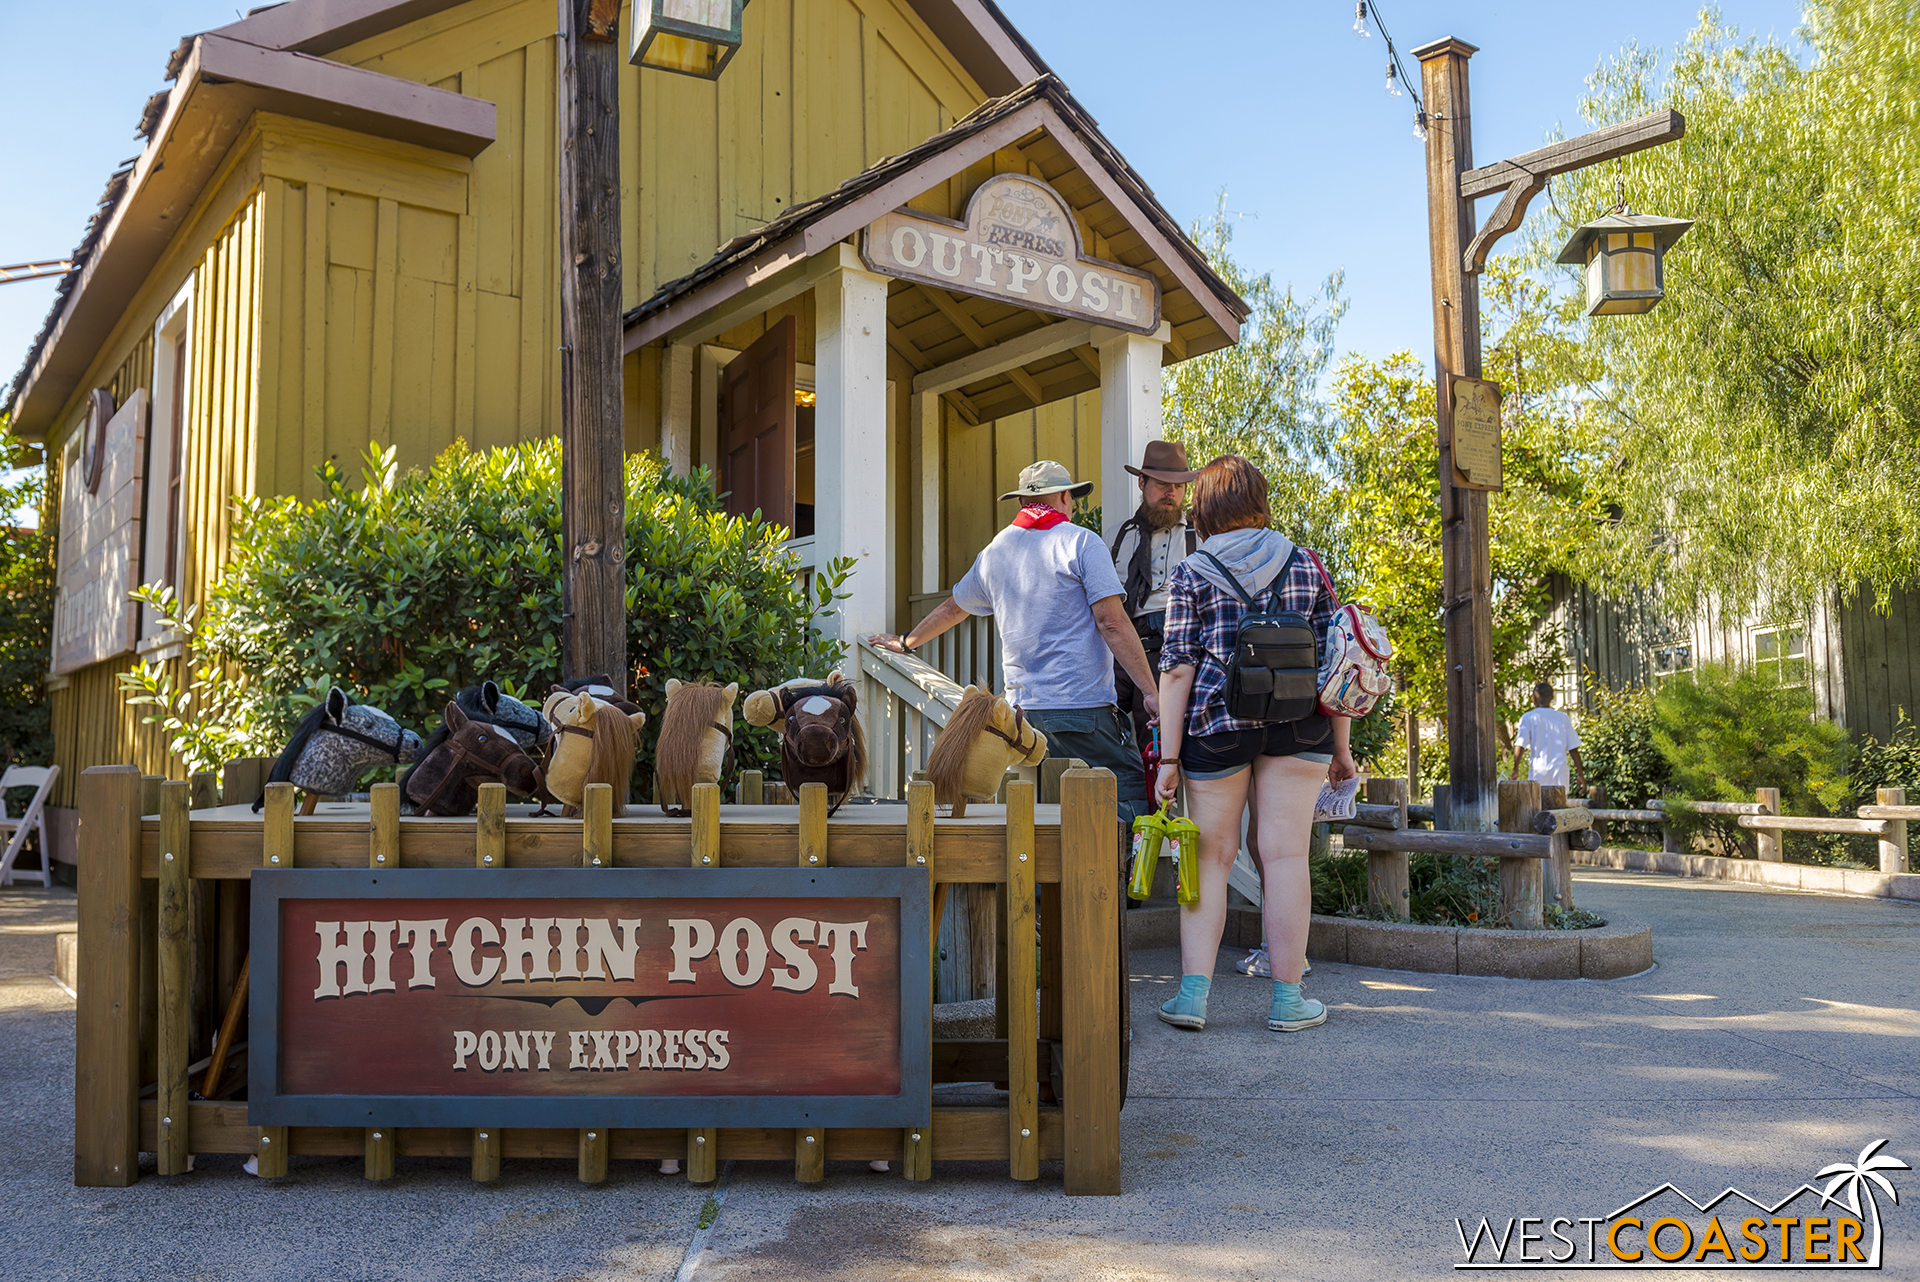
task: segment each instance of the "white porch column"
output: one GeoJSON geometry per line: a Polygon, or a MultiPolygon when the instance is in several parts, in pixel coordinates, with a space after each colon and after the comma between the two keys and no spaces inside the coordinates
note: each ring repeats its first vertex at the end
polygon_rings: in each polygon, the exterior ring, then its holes
{"type": "Polygon", "coordinates": [[[913,580],[916,592],[929,593],[940,591],[942,548],[942,432],[944,408],[941,396],[919,393],[910,397],[909,439],[913,457],[913,474],[917,490],[921,557],[913,580]]]}
{"type": "Polygon", "coordinates": [[[845,587],[852,595],[839,603],[839,637],[851,647],[857,637],[890,630],[894,620],[891,527],[893,509],[889,458],[886,350],[887,279],[866,271],[850,247],[841,244],[812,261],[815,296],[815,567],[821,572],[834,557],[855,557],[859,564],[845,587]]]}
{"type": "Polygon", "coordinates": [[[1109,539],[1138,506],[1135,478],[1124,469],[1129,464],[1137,466],[1147,443],[1162,436],[1162,351],[1171,331],[1165,322],[1153,336],[1101,327],[1093,331],[1092,340],[1101,357],[1101,493],[1103,534],[1109,539]]]}
{"type": "Polygon", "coordinates": [[[670,344],[663,348],[661,356],[661,415],[660,452],[672,476],[687,476],[693,464],[694,405],[693,400],[693,348],[684,345],[670,344]]]}

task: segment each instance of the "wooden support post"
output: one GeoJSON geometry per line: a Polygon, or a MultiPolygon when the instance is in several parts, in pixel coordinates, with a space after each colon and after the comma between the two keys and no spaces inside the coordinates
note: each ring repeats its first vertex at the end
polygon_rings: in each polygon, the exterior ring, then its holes
{"type": "Polygon", "coordinates": [[[1450,786],[1443,784],[1435,784],[1432,788],[1432,804],[1434,815],[1432,827],[1434,831],[1453,830],[1450,802],[1451,794],[1450,786]]]}
{"type": "MultiPolygon", "coordinates": [[[[1532,857],[1504,857],[1500,858],[1501,918],[1508,927],[1519,929],[1541,929],[1544,925],[1542,860],[1532,857]]],[[[1531,780],[1505,780],[1499,786],[1500,832],[1529,834],[1534,814],[1539,808],[1539,785],[1531,780]]]]}
{"type": "Polygon", "coordinates": [[[155,775],[141,776],[139,800],[141,817],[159,817],[161,802],[161,786],[166,781],[163,776],[155,775]]]}
{"type": "MultiPolygon", "coordinates": [[[[154,879],[142,877],[140,901],[137,968],[138,1076],[142,1084],[154,1080],[157,1069],[158,923],[157,919],[158,891],[154,879]]],[[[141,776],[140,817],[159,817],[163,776],[141,776]]],[[[194,992],[194,975],[187,980],[189,991],[194,992]]]]}
{"type": "MultiPolygon", "coordinates": [[[[827,816],[828,802],[827,789],[823,783],[802,784],[798,807],[799,817],[796,862],[798,867],[826,867],[829,861],[827,816]]],[[[794,1133],[795,1180],[802,1183],[816,1183],[823,1180],[827,1137],[826,1128],[797,1128],[794,1133]]]]}
{"type": "Polygon", "coordinates": [[[260,795],[275,759],[270,757],[245,757],[226,762],[221,773],[221,790],[220,805],[247,805],[260,795]]]}
{"type": "MultiPolygon", "coordinates": [[[[370,815],[368,868],[382,870],[398,868],[400,864],[400,789],[396,783],[386,782],[373,785],[370,791],[370,815]]],[[[393,1179],[396,1142],[394,1127],[379,1125],[363,1129],[364,1159],[364,1178],[374,1181],[393,1179]]]]}
{"type": "MultiPolygon", "coordinates": [[[[1553,851],[1543,863],[1543,904],[1557,904],[1564,909],[1572,908],[1570,848],[1563,835],[1561,840],[1553,845],[1553,851]]],[[[1569,806],[1566,787],[1557,785],[1542,785],[1539,790],[1539,812],[1568,810],[1569,806]]],[[[1542,815],[1537,812],[1533,828],[1537,829],[1542,815]]],[[[1561,830],[1557,830],[1548,836],[1559,835],[1561,830]]]]}
{"type": "Polygon", "coordinates": [[[1039,1174],[1038,1065],[1036,1048],[1035,883],[1034,785],[1024,782],[1008,784],[1006,827],[1007,856],[1006,966],[998,977],[998,1004],[1006,1014],[1008,1056],[1010,1176],[1017,1180],[1036,1180],[1039,1174]]]}
{"type": "MultiPolygon", "coordinates": [[[[295,830],[294,821],[295,787],[291,783],[279,782],[266,785],[264,798],[262,865],[267,870],[292,868],[295,864],[295,830]]],[[[258,1132],[255,1156],[257,1175],[262,1178],[285,1177],[289,1168],[288,1127],[263,1127],[258,1132]]]]}
{"type": "MultiPolygon", "coordinates": [[[[1406,920],[1410,911],[1410,875],[1409,856],[1404,852],[1371,852],[1368,856],[1369,905],[1372,909],[1389,911],[1397,919],[1406,920]]],[[[1399,810],[1399,828],[1406,828],[1406,807],[1408,803],[1408,786],[1405,780],[1389,778],[1371,778],[1365,783],[1368,804],[1397,806],[1399,810]]]]}
{"type": "Polygon", "coordinates": [[[1408,769],[1407,784],[1409,802],[1418,802],[1422,796],[1420,718],[1419,711],[1409,708],[1405,716],[1405,734],[1407,742],[1408,769]]]}
{"type": "Polygon", "coordinates": [[[1119,894],[1118,864],[1114,851],[1114,818],[1117,807],[1117,785],[1111,771],[1070,770],[1062,779],[1063,976],[1069,977],[1064,991],[1065,1191],[1068,1195],[1119,1195],[1121,1188],[1119,1113],[1119,975],[1113,961],[1119,894]]]}
{"type": "Polygon", "coordinates": [[[739,780],[739,795],[740,805],[763,805],[764,791],[764,776],[761,770],[747,770],[741,772],[739,780]]]}
{"type": "MultiPolygon", "coordinates": [[[[1783,861],[1783,834],[1777,830],[1757,830],[1755,834],[1757,857],[1762,861],[1779,863],[1783,861]]],[[[1764,808],[1763,813],[1773,815],[1781,814],[1780,790],[1776,788],[1757,788],[1755,792],[1755,802],[1764,808]]]]}
{"type": "Polygon", "coordinates": [[[604,0],[564,0],[561,9],[560,157],[561,385],[563,600],[563,668],[570,677],[604,672],[619,697],[627,694],[625,579],[624,381],[622,361],[622,297],[619,117],[621,54],[616,29],[619,6],[604,0]]]}
{"type": "Polygon", "coordinates": [[[125,1187],[138,1176],[138,924],[141,916],[140,839],[140,776],[135,766],[91,767],[83,772],[80,785],[78,952],[74,1118],[74,1184],[81,1187],[125,1187]]]}
{"type": "MultiPolygon", "coordinates": [[[[1907,873],[1909,857],[1909,833],[1907,820],[1898,819],[1890,821],[1887,833],[1878,839],[1879,868],[1882,874],[1897,875],[1907,873]]],[[[1878,805],[1889,806],[1906,805],[1906,788],[1877,788],[1876,800],[1878,805]]]]}
{"type": "MultiPolygon", "coordinates": [[[[496,782],[479,784],[476,821],[475,867],[486,869],[503,869],[506,865],[505,818],[505,786],[496,782]]],[[[476,1182],[492,1182],[500,1177],[503,1140],[502,1128],[491,1126],[472,1128],[471,1177],[476,1182]]]]}
{"type": "MultiPolygon", "coordinates": [[[[1609,808],[1605,787],[1597,783],[1590,786],[1588,804],[1590,810],[1601,810],[1609,808]]],[[[1607,833],[1604,821],[1595,818],[1591,827],[1596,836],[1596,842],[1592,849],[1597,849],[1606,844],[1607,833]]]]}
{"type": "Polygon", "coordinates": [[[1049,757],[1042,760],[1039,769],[1040,786],[1038,800],[1040,804],[1059,804],[1061,799],[1060,783],[1061,777],[1071,765],[1067,759],[1049,757]]]}
{"type": "Polygon", "coordinates": [[[217,808],[221,804],[219,776],[213,772],[198,772],[190,775],[191,795],[191,809],[196,810],[217,808]]]}
{"type": "MultiPolygon", "coordinates": [[[[593,783],[585,786],[582,801],[582,867],[612,868],[612,814],[613,790],[611,784],[593,783]]],[[[604,1125],[578,1129],[577,1176],[581,1183],[596,1184],[604,1182],[607,1176],[611,1132],[604,1125]]],[[[712,800],[717,804],[717,786],[702,785],[715,795],[712,800]]]]}
{"type": "Polygon", "coordinates": [[[157,932],[158,973],[157,1094],[160,1121],[157,1158],[160,1175],[184,1174],[190,1169],[188,1113],[189,1101],[188,1068],[191,1061],[190,1018],[192,1005],[189,912],[191,888],[189,786],[183,782],[166,782],[161,791],[157,932]]]}
{"type": "MultiPolygon", "coordinates": [[[[907,859],[909,869],[924,870],[931,888],[938,880],[935,852],[936,835],[934,785],[925,781],[912,781],[907,786],[907,859]]],[[[932,1177],[932,1100],[930,1089],[924,1101],[924,1121],[905,1129],[902,1139],[903,1175],[907,1180],[924,1181],[932,1177]]],[[[929,982],[937,953],[938,920],[931,926],[929,982]]],[[[931,1039],[930,1023],[926,1036],[931,1039]]]]}
{"type": "MultiPolygon", "coordinates": [[[[714,869],[721,866],[719,814],[720,791],[717,784],[695,784],[692,789],[690,866],[699,869],[714,869]]],[[[690,1184],[709,1184],[716,1180],[718,1172],[718,1132],[716,1128],[689,1128],[686,1133],[685,1173],[690,1184]]],[[[820,814],[824,821],[824,807],[820,814]]]]}

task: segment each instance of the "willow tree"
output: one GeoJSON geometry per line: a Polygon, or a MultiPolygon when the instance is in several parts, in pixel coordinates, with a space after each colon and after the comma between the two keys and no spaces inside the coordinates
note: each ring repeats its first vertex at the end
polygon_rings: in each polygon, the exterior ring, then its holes
{"type": "Polygon", "coordinates": [[[1637,211],[1694,219],[1696,227],[1667,258],[1666,301],[1649,316],[1592,320],[1586,346],[1597,370],[1595,417],[1615,461],[1620,517],[1587,567],[1589,579],[1658,583],[1682,610],[1715,598],[1730,607],[1793,613],[1837,587],[1864,585],[1883,602],[1920,567],[1920,257],[1912,252],[1920,195],[1920,11],[1907,0],[1810,0],[1801,50],[1739,35],[1710,15],[1667,60],[1632,47],[1598,69],[1583,114],[1599,125],[1665,106],[1685,112],[1688,130],[1680,142],[1554,181],[1551,206],[1560,217],[1535,222],[1533,247],[1542,252],[1623,196],[1637,211]]]}

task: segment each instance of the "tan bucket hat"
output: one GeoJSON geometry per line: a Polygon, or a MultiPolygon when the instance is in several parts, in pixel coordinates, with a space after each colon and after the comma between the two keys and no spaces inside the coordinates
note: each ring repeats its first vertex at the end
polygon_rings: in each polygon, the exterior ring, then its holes
{"type": "Polygon", "coordinates": [[[1053,460],[1039,460],[1023,469],[1019,475],[1019,488],[1000,495],[1000,500],[1035,498],[1064,490],[1076,497],[1086,496],[1093,487],[1093,481],[1076,482],[1067,467],[1053,460]]]}

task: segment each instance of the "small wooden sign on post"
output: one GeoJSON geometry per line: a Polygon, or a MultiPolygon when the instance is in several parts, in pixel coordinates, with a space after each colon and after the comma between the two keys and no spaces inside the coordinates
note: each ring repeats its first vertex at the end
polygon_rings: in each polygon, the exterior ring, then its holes
{"type": "Polygon", "coordinates": [[[1501,391],[1497,384],[1483,379],[1455,376],[1450,383],[1453,401],[1451,414],[1453,483],[1456,488],[1496,491],[1502,490],[1501,391]]]}

